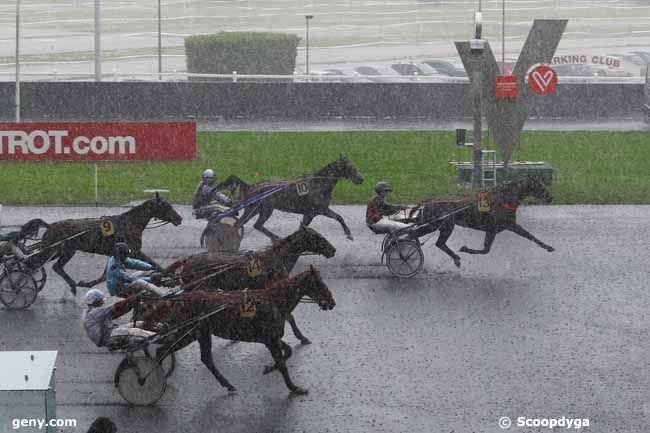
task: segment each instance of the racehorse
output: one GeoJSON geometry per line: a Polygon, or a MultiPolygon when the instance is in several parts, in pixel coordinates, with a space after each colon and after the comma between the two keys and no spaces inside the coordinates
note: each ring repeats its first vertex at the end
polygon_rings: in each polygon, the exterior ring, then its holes
{"type": "Polygon", "coordinates": [[[259,215],[253,227],[275,241],[280,238],[263,226],[276,209],[281,211],[303,215],[301,225],[308,226],[315,217],[319,215],[334,219],[339,222],[348,239],[353,240],[352,235],[343,218],[329,208],[333,191],[339,179],[347,179],[356,184],[361,184],[364,180],[348,157],[341,155],[339,159],[327,165],[312,175],[300,176],[287,181],[267,181],[250,185],[235,176],[231,176],[219,184],[219,188],[228,189],[239,187],[242,201],[283,184],[290,183],[290,188],[280,191],[265,199],[257,206],[247,207],[240,220],[244,223],[256,215],[259,215]]]}
{"type": "Polygon", "coordinates": [[[291,278],[275,282],[267,288],[262,290],[218,293],[198,291],[180,295],[169,300],[152,299],[148,301],[148,321],[161,322],[172,327],[226,305],[225,309],[199,322],[197,329],[192,332],[181,329],[179,333],[186,333],[176,342],[173,334],[162,347],[157,350],[157,356],[182,349],[194,341],[198,339],[201,355],[201,359],[222,386],[232,392],[236,389],[217,369],[212,356],[212,335],[231,340],[262,343],[268,348],[275,362],[275,366],[264,368],[264,375],[276,369],[280,371],[288,388],[294,393],[305,394],[307,390],[296,386],[292,381],[287,371],[286,361],[291,355],[292,351],[289,345],[282,341],[284,334],[284,322],[305,295],[319,305],[322,310],[330,310],[334,308],[335,302],[331,293],[318,272],[312,266],[310,269],[291,278]]]}
{"type": "Polygon", "coordinates": [[[182,218],[167,201],[157,195],[154,199],[149,200],[121,214],[99,218],[73,219],[64,220],[49,224],[43,235],[39,248],[42,252],[37,255],[41,262],[40,266],[51,260],[58,259],[53,266],[53,270],[66,281],[75,296],[77,286],[90,287],[104,280],[104,276],[90,282],[81,281],[77,284],[65,271],[63,266],[79,251],[108,256],[112,254],[114,243],[119,242],[127,243],[131,251],[131,256],[151,263],[155,266],[159,267],[152,259],[142,252],[142,234],[150,220],[155,218],[178,226],[182,222],[182,218]]]}
{"type": "MultiPolygon", "coordinates": [[[[331,243],[316,231],[310,228],[302,226],[299,230],[285,238],[278,241],[268,248],[252,253],[203,253],[192,255],[173,263],[165,270],[165,274],[174,274],[178,276],[185,290],[204,290],[211,291],[218,290],[229,291],[246,288],[254,290],[261,289],[274,282],[288,277],[300,256],[306,252],[317,254],[330,258],[335,255],[336,249],[331,243]]],[[[310,340],[304,336],[296,324],[293,317],[290,313],[287,318],[295,336],[304,344],[309,344],[310,340]]]]}
{"type": "MultiPolygon", "coordinates": [[[[555,251],[552,247],[542,242],[518,224],[516,218],[517,208],[526,197],[532,197],[547,203],[552,202],[552,197],[542,179],[537,176],[529,176],[519,180],[503,184],[488,192],[487,201],[488,209],[479,209],[479,206],[471,206],[442,220],[439,225],[433,224],[426,225],[414,231],[407,236],[411,239],[415,240],[424,235],[439,230],[440,234],[436,246],[452,258],[456,266],[460,268],[460,257],[453,252],[446,244],[456,225],[486,232],[483,249],[479,250],[464,246],[460,248],[460,252],[471,254],[487,254],[490,250],[497,233],[508,230],[536,243],[541,247],[550,252],[555,251]]],[[[419,204],[410,211],[408,219],[418,221],[434,221],[437,217],[451,213],[464,204],[477,200],[475,196],[457,199],[431,200],[419,204]]]]}

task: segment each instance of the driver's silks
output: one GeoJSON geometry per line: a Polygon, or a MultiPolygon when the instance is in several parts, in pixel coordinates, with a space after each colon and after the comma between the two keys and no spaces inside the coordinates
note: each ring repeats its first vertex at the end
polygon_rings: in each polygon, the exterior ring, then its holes
{"type": "Polygon", "coordinates": [[[247,290],[244,290],[242,293],[240,307],[240,318],[254,318],[256,315],[256,308],[254,300],[249,298],[247,290]]]}
{"type": "Polygon", "coordinates": [[[485,191],[480,191],[477,196],[478,206],[479,212],[484,213],[490,212],[491,207],[490,206],[489,192],[485,191]]]}

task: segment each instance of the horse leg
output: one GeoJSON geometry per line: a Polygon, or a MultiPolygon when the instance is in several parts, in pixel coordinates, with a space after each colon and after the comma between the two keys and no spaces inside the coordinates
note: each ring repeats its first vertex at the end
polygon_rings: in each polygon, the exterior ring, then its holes
{"type": "Polygon", "coordinates": [[[333,211],[329,208],[324,209],[321,214],[324,216],[334,219],[339,222],[339,223],[342,227],[346,236],[349,240],[353,240],[353,237],[350,230],[346,224],[344,220],[340,215],[333,211]]]}
{"type": "Polygon", "coordinates": [[[439,249],[443,251],[452,258],[456,267],[460,268],[461,264],[461,259],[453,250],[448,247],[446,243],[449,238],[454,230],[455,224],[452,220],[442,222],[444,223],[439,227],[440,233],[436,243],[436,245],[439,249]]]}
{"type": "Polygon", "coordinates": [[[58,259],[55,263],[52,268],[55,272],[63,278],[69,286],[73,296],[76,296],[76,290],[77,286],[75,281],[65,272],[64,267],[67,262],[76,254],[76,250],[68,248],[67,249],[64,244],[62,248],[58,259]]]}
{"type": "Polygon", "coordinates": [[[549,252],[553,252],[554,248],[546,244],[539,240],[533,235],[522,227],[516,223],[514,225],[505,227],[509,230],[525,238],[534,242],[541,247],[549,252]]]}
{"type": "MultiPolygon", "coordinates": [[[[283,349],[283,356],[285,361],[288,359],[292,356],[292,350],[290,346],[288,344],[281,340],[281,344],[283,349]]],[[[264,369],[263,374],[267,374],[277,369],[277,365],[272,365],[274,366],[266,366],[264,369]]]]}
{"type": "Polygon", "coordinates": [[[200,329],[198,339],[201,355],[201,360],[207,368],[211,371],[214,376],[223,387],[227,388],[230,392],[234,392],[236,390],[234,386],[230,384],[228,380],[223,376],[221,374],[216,367],[212,355],[212,336],[208,329],[200,329]]]}
{"type": "Polygon", "coordinates": [[[288,371],[283,353],[283,343],[280,338],[266,344],[275,362],[277,368],[283,376],[285,383],[291,392],[298,394],[307,394],[308,390],[299,387],[294,384],[289,376],[288,371]]]}
{"type": "Polygon", "coordinates": [[[466,246],[462,246],[459,251],[464,253],[475,254],[485,254],[489,253],[492,244],[496,236],[497,232],[492,230],[487,232],[484,241],[484,249],[480,250],[471,249],[466,246]]]}
{"type": "Polygon", "coordinates": [[[311,342],[308,338],[303,335],[301,331],[297,326],[295,319],[291,313],[287,318],[287,321],[290,325],[295,337],[299,339],[301,343],[301,344],[306,345],[311,344],[311,342]]]}
{"type": "Polygon", "coordinates": [[[259,209],[259,215],[254,225],[254,228],[268,236],[274,242],[280,239],[280,237],[273,233],[269,230],[264,227],[264,223],[270,218],[273,212],[273,207],[261,205],[259,209]]]}
{"type": "Polygon", "coordinates": [[[315,216],[314,214],[304,214],[301,222],[301,226],[307,227],[313,220],[315,216]]]}

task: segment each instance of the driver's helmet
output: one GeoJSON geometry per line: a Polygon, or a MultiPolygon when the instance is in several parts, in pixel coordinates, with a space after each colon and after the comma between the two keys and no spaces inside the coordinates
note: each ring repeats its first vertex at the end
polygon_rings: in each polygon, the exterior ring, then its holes
{"type": "Polygon", "coordinates": [[[113,250],[113,256],[117,258],[122,261],[126,260],[130,252],[130,250],[127,244],[122,242],[119,242],[114,245],[113,250]]]}
{"type": "Polygon", "coordinates": [[[379,181],[375,186],[375,192],[379,194],[387,193],[388,192],[392,192],[392,189],[389,183],[384,181],[379,181]]]}
{"type": "Polygon", "coordinates": [[[207,169],[203,171],[202,176],[203,180],[210,182],[214,180],[216,176],[214,171],[211,169],[207,169]]]}
{"type": "Polygon", "coordinates": [[[95,304],[103,300],[104,296],[103,292],[98,289],[92,289],[87,292],[85,296],[85,300],[86,304],[90,306],[95,304]]]}

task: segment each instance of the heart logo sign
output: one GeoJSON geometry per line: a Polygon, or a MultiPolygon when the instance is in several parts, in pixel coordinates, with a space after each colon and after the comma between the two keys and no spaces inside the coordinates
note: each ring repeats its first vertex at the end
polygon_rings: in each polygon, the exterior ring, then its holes
{"type": "Polygon", "coordinates": [[[531,68],[528,74],[528,85],[536,94],[545,95],[552,93],[556,88],[558,81],[557,73],[549,66],[541,64],[531,68]]]}

